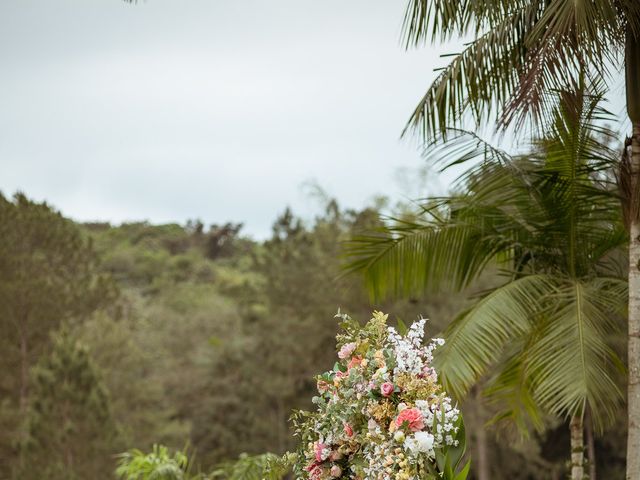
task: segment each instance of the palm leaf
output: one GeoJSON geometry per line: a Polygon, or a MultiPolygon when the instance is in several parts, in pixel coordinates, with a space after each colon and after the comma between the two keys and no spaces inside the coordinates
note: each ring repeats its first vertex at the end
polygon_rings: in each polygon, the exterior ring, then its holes
{"type": "Polygon", "coordinates": [[[537,402],[550,411],[564,416],[581,415],[587,405],[591,409],[596,426],[601,427],[615,419],[616,403],[623,399],[615,380],[615,370],[620,361],[605,340],[607,332],[616,327],[612,317],[625,306],[627,292],[623,281],[599,279],[593,282],[574,281],[565,283],[550,300],[553,306],[546,318],[543,333],[531,353],[531,367],[534,374],[534,396],[537,402]]]}
{"type": "Polygon", "coordinates": [[[481,377],[487,374],[503,355],[503,349],[511,342],[527,335],[532,329],[532,317],[541,310],[544,300],[556,290],[554,278],[547,275],[530,275],[508,283],[494,290],[457,318],[445,332],[446,344],[438,351],[437,362],[442,379],[448,391],[454,392],[460,399],[481,377]]]}
{"type": "Polygon", "coordinates": [[[536,431],[542,431],[545,425],[543,413],[533,397],[532,380],[529,367],[529,351],[534,343],[535,331],[533,335],[514,340],[507,348],[508,353],[500,361],[500,367],[486,382],[487,386],[484,391],[484,395],[497,411],[489,423],[494,424],[507,420],[516,425],[519,431],[527,435],[532,426],[536,431]]]}
{"type": "Polygon", "coordinates": [[[382,230],[377,234],[357,236],[345,244],[346,252],[351,259],[345,266],[347,272],[359,271],[363,273],[367,287],[374,298],[384,298],[390,295],[410,296],[421,293],[426,289],[439,289],[445,286],[461,288],[469,283],[482,269],[494,254],[476,247],[473,238],[477,237],[473,226],[458,224],[439,228],[431,225],[398,221],[393,228],[382,230]]]}
{"type": "MultiPolygon", "coordinates": [[[[411,130],[419,132],[423,138],[432,139],[438,131],[444,133],[447,127],[456,126],[465,112],[470,111],[477,121],[497,106],[504,104],[512,95],[518,83],[518,76],[527,55],[523,36],[535,23],[540,13],[535,2],[521,5],[519,9],[505,16],[500,23],[494,25],[485,33],[472,42],[447,65],[433,82],[416,107],[402,135],[411,130]]],[[[420,10],[415,13],[415,27],[413,19],[407,22],[409,26],[404,28],[413,35],[425,27],[421,16],[427,13],[420,10]]]]}
{"type": "Polygon", "coordinates": [[[632,32],[640,32],[640,6],[632,0],[616,2],[559,0],[544,1],[500,0],[456,1],[452,0],[409,0],[402,31],[408,47],[430,41],[445,41],[454,35],[463,36],[474,33],[474,40],[461,52],[456,54],[431,85],[411,115],[403,134],[410,130],[418,132],[424,139],[432,139],[449,126],[456,126],[468,112],[477,124],[494,113],[502,128],[514,123],[520,129],[528,118],[533,126],[545,127],[548,116],[555,107],[557,98],[549,93],[565,88],[571,88],[583,74],[592,79],[611,80],[610,66],[619,64],[623,49],[627,24],[632,32]]]}

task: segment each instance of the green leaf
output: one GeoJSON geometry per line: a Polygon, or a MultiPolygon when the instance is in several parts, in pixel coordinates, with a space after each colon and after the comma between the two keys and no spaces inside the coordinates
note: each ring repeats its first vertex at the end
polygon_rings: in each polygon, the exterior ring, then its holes
{"type": "Polygon", "coordinates": [[[470,470],[471,464],[471,460],[469,459],[466,463],[463,469],[456,475],[454,480],[466,480],[467,477],[470,470]]]}
{"type": "Polygon", "coordinates": [[[408,332],[408,328],[404,322],[403,323],[402,319],[398,318],[397,321],[397,325],[398,333],[403,336],[408,332]]]}

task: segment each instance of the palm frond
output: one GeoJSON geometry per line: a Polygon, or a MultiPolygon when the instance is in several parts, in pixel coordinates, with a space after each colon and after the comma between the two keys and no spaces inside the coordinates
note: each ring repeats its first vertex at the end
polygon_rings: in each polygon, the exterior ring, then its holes
{"type": "Polygon", "coordinates": [[[550,301],[551,308],[545,320],[544,331],[531,353],[531,368],[534,378],[534,399],[549,411],[567,417],[581,414],[587,405],[591,409],[596,426],[600,428],[615,418],[617,403],[623,398],[615,379],[615,370],[620,361],[605,340],[607,332],[614,328],[613,316],[623,308],[626,300],[624,281],[599,279],[593,282],[570,281],[561,286],[550,301]]]}
{"type": "Polygon", "coordinates": [[[162,445],[153,445],[152,452],[147,454],[137,449],[133,449],[129,451],[118,455],[118,465],[115,473],[117,477],[126,480],[183,480],[190,466],[189,460],[185,452],[176,452],[170,456],[168,448],[162,445]]]}
{"type": "Polygon", "coordinates": [[[507,347],[508,352],[500,362],[500,368],[488,379],[484,394],[489,402],[497,411],[489,423],[493,424],[500,423],[506,420],[516,425],[520,432],[527,435],[532,428],[541,432],[545,426],[543,413],[533,396],[532,379],[529,369],[529,351],[534,343],[535,333],[533,335],[515,340],[507,347]]]}
{"type": "Polygon", "coordinates": [[[625,31],[628,24],[631,31],[640,31],[640,8],[630,0],[615,2],[555,0],[548,1],[496,0],[465,1],[441,0],[410,0],[405,16],[402,30],[408,47],[428,41],[445,40],[455,34],[464,35],[474,32],[475,39],[445,67],[427,91],[412,114],[403,133],[410,130],[419,133],[425,139],[431,139],[448,126],[456,126],[468,112],[476,124],[495,113],[499,128],[514,124],[519,130],[527,120],[542,133],[548,116],[555,108],[557,97],[549,93],[573,86],[583,74],[590,78],[611,79],[609,66],[619,64],[625,41],[625,31]]]}
{"type": "Polygon", "coordinates": [[[426,146],[423,152],[423,156],[429,163],[440,167],[441,171],[466,163],[495,164],[505,165],[513,161],[513,157],[505,151],[494,146],[479,136],[476,132],[455,128],[446,128],[444,132],[426,146]]]}
{"type": "Polygon", "coordinates": [[[621,46],[623,40],[620,35],[623,32],[621,18],[614,2],[607,2],[588,0],[551,0],[545,7],[544,13],[535,27],[530,33],[527,39],[529,43],[536,43],[548,39],[557,38],[574,45],[576,49],[580,49],[587,57],[597,61],[592,63],[597,67],[606,63],[602,60],[613,59],[616,45],[621,46]]]}
{"type": "Polygon", "coordinates": [[[525,337],[532,330],[533,316],[540,311],[545,299],[556,290],[554,277],[546,275],[530,275],[508,283],[494,290],[468,310],[455,319],[444,335],[446,343],[439,351],[436,359],[441,377],[448,391],[454,392],[458,398],[462,397],[474,383],[489,372],[502,356],[504,348],[512,341],[525,337]]]}
{"type": "Polygon", "coordinates": [[[543,2],[538,1],[530,2],[525,2],[521,0],[465,0],[461,1],[449,0],[410,0],[406,9],[402,29],[402,36],[404,37],[406,46],[416,46],[432,41],[447,41],[454,35],[463,35],[473,31],[477,34],[483,30],[501,23],[505,16],[519,10],[525,5],[533,3],[536,9],[542,10],[543,2]]]}
{"type": "Polygon", "coordinates": [[[439,227],[435,225],[398,221],[394,226],[381,230],[376,234],[362,235],[354,238],[345,244],[345,251],[350,260],[345,266],[347,272],[358,272],[363,273],[368,290],[374,298],[384,298],[392,295],[409,296],[420,294],[427,289],[437,290],[446,286],[459,289],[467,285],[496,253],[481,247],[475,240],[478,236],[474,226],[461,223],[439,227]]]}
{"type": "Polygon", "coordinates": [[[512,12],[471,43],[446,66],[431,85],[413,112],[403,132],[403,136],[410,130],[420,133],[424,139],[434,139],[437,132],[445,132],[446,128],[457,125],[465,112],[470,112],[477,121],[484,115],[504,103],[510,98],[518,84],[518,75],[527,58],[524,36],[532,27],[538,19],[540,13],[536,4],[527,2],[516,11],[512,12]]]}
{"type": "Polygon", "coordinates": [[[513,93],[504,104],[498,119],[498,127],[505,130],[509,125],[514,124],[517,130],[524,128],[526,121],[530,120],[532,126],[537,133],[545,132],[546,120],[556,107],[558,98],[550,92],[558,90],[574,83],[576,72],[581,71],[581,62],[572,49],[558,38],[550,38],[542,42],[528,46],[525,60],[517,68],[518,81],[513,89],[513,93]]]}

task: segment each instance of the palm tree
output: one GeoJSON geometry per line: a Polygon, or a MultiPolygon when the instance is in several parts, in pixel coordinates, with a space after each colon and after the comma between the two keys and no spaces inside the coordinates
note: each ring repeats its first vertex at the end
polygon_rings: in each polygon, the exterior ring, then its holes
{"type": "Polygon", "coordinates": [[[640,3],[636,0],[465,0],[410,0],[405,19],[407,45],[416,45],[428,40],[446,40],[455,34],[473,35],[474,39],[442,71],[427,91],[412,115],[407,128],[416,128],[426,139],[447,131],[445,127],[454,125],[468,114],[478,122],[487,116],[495,116],[500,125],[521,124],[525,118],[533,119],[533,125],[544,126],[550,107],[545,93],[571,84],[581,72],[588,71],[591,78],[609,79],[622,63],[626,72],[627,110],[633,126],[628,150],[620,167],[623,203],[629,236],[628,363],[628,421],[627,480],[640,480],[640,90],[640,3]]]}
{"type": "Polygon", "coordinates": [[[616,383],[616,366],[621,363],[606,339],[616,327],[614,319],[624,308],[628,289],[613,255],[626,241],[616,205],[618,199],[604,173],[617,156],[607,144],[614,134],[597,123],[606,113],[599,106],[601,94],[588,95],[579,87],[577,91],[560,93],[549,135],[537,144],[535,152],[523,158],[515,158],[487,144],[471,133],[449,129],[447,146],[440,154],[450,155],[448,165],[481,158],[481,162],[463,175],[463,193],[431,201],[416,219],[399,221],[375,234],[355,238],[348,247],[352,260],[347,269],[362,272],[374,296],[411,295],[443,287],[464,288],[490,265],[501,265],[505,282],[482,297],[452,323],[445,335],[448,341],[440,354],[440,371],[448,389],[461,398],[480,379],[487,378],[489,394],[506,406],[502,414],[522,423],[522,412],[527,412],[535,425],[541,425],[540,411],[571,418],[572,478],[583,478],[583,420],[588,408],[595,427],[601,430],[613,418],[622,397],[616,383]]]}

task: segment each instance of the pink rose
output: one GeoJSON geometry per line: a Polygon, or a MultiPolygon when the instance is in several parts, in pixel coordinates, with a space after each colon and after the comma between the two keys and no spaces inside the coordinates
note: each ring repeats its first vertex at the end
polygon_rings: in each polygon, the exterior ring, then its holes
{"type": "Polygon", "coordinates": [[[423,420],[422,413],[418,409],[414,408],[408,408],[401,411],[396,419],[396,426],[399,427],[403,426],[406,423],[410,430],[414,432],[424,429],[425,425],[423,420]]]}
{"type": "Polygon", "coordinates": [[[394,386],[393,384],[389,382],[385,382],[380,386],[380,390],[381,394],[385,397],[388,397],[392,395],[394,391],[394,386]]]}
{"type": "Polygon", "coordinates": [[[322,477],[324,472],[322,468],[318,465],[315,465],[309,472],[309,476],[310,480],[320,480],[322,477]]]}
{"type": "Polygon", "coordinates": [[[351,355],[356,348],[356,343],[352,342],[344,345],[343,345],[338,353],[338,357],[341,359],[345,359],[351,356],[351,355]]]}
{"type": "Polygon", "coordinates": [[[320,442],[316,442],[314,445],[314,449],[315,457],[317,462],[321,462],[327,459],[329,455],[330,451],[330,450],[326,444],[320,442]]]}
{"type": "Polygon", "coordinates": [[[330,470],[330,473],[333,478],[338,478],[340,477],[342,473],[342,469],[337,465],[333,465],[330,470]]]}
{"type": "Polygon", "coordinates": [[[347,436],[348,437],[352,437],[354,433],[352,428],[349,423],[345,423],[344,426],[344,431],[347,436]]]}

